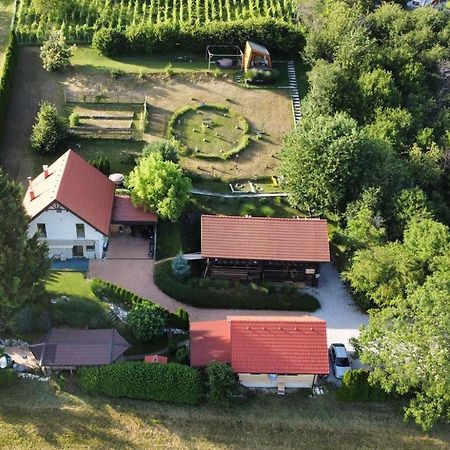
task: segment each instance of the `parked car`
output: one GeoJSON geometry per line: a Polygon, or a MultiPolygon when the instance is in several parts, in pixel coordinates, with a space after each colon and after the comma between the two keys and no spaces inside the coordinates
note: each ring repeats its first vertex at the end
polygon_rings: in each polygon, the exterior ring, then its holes
{"type": "Polygon", "coordinates": [[[351,365],[349,356],[346,349],[345,345],[341,343],[332,343],[329,349],[329,352],[331,363],[335,377],[341,379],[347,371],[351,370],[351,365]]]}
{"type": "Polygon", "coordinates": [[[435,8],[441,9],[445,7],[447,0],[411,0],[406,3],[407,8],[414,9],[427,6],[431,6],[435,8]]]}

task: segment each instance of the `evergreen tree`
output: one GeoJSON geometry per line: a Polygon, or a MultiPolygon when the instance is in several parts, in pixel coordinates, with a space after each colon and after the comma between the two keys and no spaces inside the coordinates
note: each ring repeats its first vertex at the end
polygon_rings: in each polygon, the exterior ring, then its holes
{"type": "Polygon", "coordinates": [[[0,329],[5,326],[13,314],[25,306],[43,301],[45,290],[43,281],[48,274],[50,266],[50,261],[47,256],[47,249],[45,244],[39,242],[36,235],[28,239],[27,232],[27,217],[22,205],[22,191],[19,185],[9,180],[5,173],[0,168],[0,206],[2,213],[2,225],[0,229],[0,282],[0,329]]]}
{"type": "Polygon", "coordinates": [[[43,64],[43,68],[48,71],[54,71],[64,69],[70,66],[70,59],[72,55],[72,49],[67,46],[65,37],[62,31],[58,30],[51,33],[41,48],[40,54],[43,64]]]}
{"type": "Polygon", "coordinates": [[[190,267],[189,263],[181,251],[180,251],[174,259],[173,258],[172,265],[172,270],[176,278],[182,279],[185,278],[189,277],[190,273],[190,267]]]}

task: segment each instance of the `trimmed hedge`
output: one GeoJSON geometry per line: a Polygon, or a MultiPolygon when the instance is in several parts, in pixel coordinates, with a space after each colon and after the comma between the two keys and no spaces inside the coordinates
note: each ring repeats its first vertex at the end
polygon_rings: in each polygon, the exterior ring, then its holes
{"type": "Polygon", "coordinates": [[[307,294],[299,293],[297,289],[286,286],[278,290],[271,286],[267,287],[250,283],[224,281],[191,277],[186,280],[178,280],[173,276],[170,260],[162,263],[157,263],[154,268],[154,282],[161,290],[171,297],[179,301],[193,306],[207,308],[225,308],[267,310],[285,310],[314,312],[321,307],[317,299],[307,294]]]}
{"type": "Polygon", "coordinates": [[[14,73],[14,69],[17,61],[18,47],[16,36],[14,32],[10,32],[7,41],[5,51],[3,70],[0,76],[0,139],[3,128],[3,124],[6,114],[9,102],[13,84],[14,73]]]}
{"type": "Polygon", "coordinates": [[[343,379],[342,384],[336,394],[338,399],[344,401],[384,401],[389,399],[391,396],[379,387],[370,385],[368,381],[369,371],[361,369],[354,370],[351,370],[345,373],[343,379]]]}
{"type": "Polygon", "coordinates": [[[157,364],[149,364],[142,362],[127,362],[92,368],[83,368],[79,370],[78,375],[79,384],[82,389],[91,394],[95,394],[123,398],[193,404],[197,403],[202,398],[202,387],[199,370],[175,363],[165,365],[157,364]]]}
{"type": "MultiPolygon", "coordinates": [[[[144,299],[136,294],[121,287],[100,279],[93,279],[91,282],[91,289],[95,296],[101,300],[114,303],[128,310],[132,308],[135,303],[139,303],[143,301],[150,303],[161,308],[162,308],[159,304],[155,303],[148,299],[144,299]]],[[[167,326],[170,327],[179,328],[185,330],[189,330],[189,314],[183,308],[179,308],[175,313],[168,312],[167,326]]]]}
{"type": "Polygon", "coordinates": [[[304,36],[302,30],[297,25],[270,18],[257,18],[255,19],[241,20],[226,22],[217,22],[203,23],[199,26],[195,25],[185,26],[168,23],[161,23],[148,26],[129,26],[120,30],[108,30],[101,28],[94,33],[92,40],[93,47],[99,52],[106,55],[124,53],[159,54],[173,51],[204,52],[207,45],[212,43],[225,42],[230,45],[238,45],[242,47],[248,39],[267,46],[271,52],[289,53],[301,51],[304,45],[304,36]]]}

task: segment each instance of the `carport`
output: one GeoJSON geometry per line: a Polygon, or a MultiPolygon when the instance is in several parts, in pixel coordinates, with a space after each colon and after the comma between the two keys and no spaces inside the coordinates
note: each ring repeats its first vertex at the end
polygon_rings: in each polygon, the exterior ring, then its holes
{"type": "Polygon", "coordinates": [[[158,219],[155,213],[146,211],[143,207],[133,205],[130,197],[126,195],[115,195],[112,213],[108,246],[106,254],[106,259],[141,259],[154,258],[156,245],[156,227],[158,219]]]}

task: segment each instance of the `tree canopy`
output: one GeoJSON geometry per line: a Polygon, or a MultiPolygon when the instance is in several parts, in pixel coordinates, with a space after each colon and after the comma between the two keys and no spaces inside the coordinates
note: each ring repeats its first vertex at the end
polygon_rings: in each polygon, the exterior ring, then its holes
{"type": "Polygon", "coordinates": [[[38,240],[36,235],[28,239],[27,232],[28,221],[22,205],[23,196],[21,188],[7,177],[5,173],[0,169],[0,206],[2,213],[2,225],[0,229],[0,275],[0,330],[5,327],[13,315],[22,308],[39,302],[43,300],[45,291],[44,280],[48,274],[50,266],[50,262],[48,258],[46,245],[38,240]]]}
{"type": "Polygon", "coordinates": [[[180,166],[172,161],[165,161],[160,153],[151,153],[146,156],[139,158],[137,165],[130,174],[127,179],[127,185],[131,189],[132,199],[135,204],[143,205],[146,209],[155,211],[161,218],[176,221],[180,216],[183,211],[188,200],[191,188],[191,182],[189,178],[184,175],[180,166]]]}

